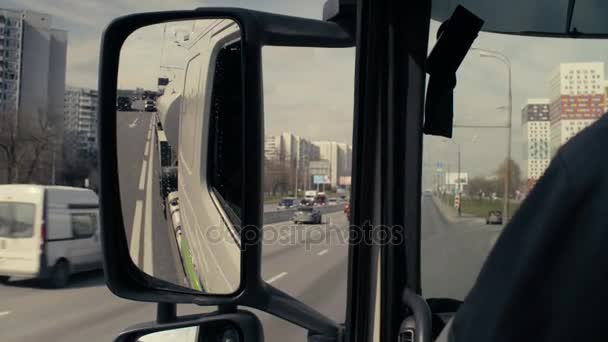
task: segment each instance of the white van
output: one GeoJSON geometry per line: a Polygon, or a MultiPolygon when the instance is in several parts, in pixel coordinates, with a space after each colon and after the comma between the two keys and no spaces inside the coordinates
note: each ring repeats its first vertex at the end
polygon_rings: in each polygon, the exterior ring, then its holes
{"type": "Polygon", "coordinates": [[[32,185],[0,185],[0,279],[6,281],[11,277],[45,279],[52,287],[62,287],[67,285],[70,274],[83,271],[98,269],[102,268],[102,255],[100,243],[98,197],[92,190],[72,187],[32,185]]]}

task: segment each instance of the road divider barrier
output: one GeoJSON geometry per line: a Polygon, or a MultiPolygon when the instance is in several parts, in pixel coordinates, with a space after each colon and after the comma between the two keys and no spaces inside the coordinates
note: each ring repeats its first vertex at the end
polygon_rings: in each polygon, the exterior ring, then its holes
{"type": "MultiPolygon", "coordinates": [[[[283,209],[285,210],[280,210],[268,212],[265,212],[263,216],[263,224],[272,224],[280,222],[291,221],[293,216],[297,209],[283,209]]],[[[330,206],[315,207],[323,214],[327,214],[337,212],[343,210],[343,205],[332,205],[330,206]]]]}

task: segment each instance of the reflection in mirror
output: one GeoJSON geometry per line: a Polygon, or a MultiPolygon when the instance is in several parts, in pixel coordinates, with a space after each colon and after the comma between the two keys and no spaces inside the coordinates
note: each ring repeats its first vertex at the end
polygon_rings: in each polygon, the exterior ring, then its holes
{"type": "Polygon", "coordinates": [[[127,38],[121,50],[117,89],[117,154],[121,204],[126,235],[132,260],[144,273],[176,285],[210,294],[232,294],[240,285],[240,220],[242,201],[242,139],[240,130],[242,113],[242,77],[241,32],[236,22],[226,19],[206,19],[163,23],[138,29],[127,38]]]}
{"type": "Polygon", "coordinates": [[[245,339],[256,340],[253,336],[243,336],[244,332],[235,324],[226,320],[217,320],[219,321],[206,322],[198,326],[193,326],[155,332],[144,335],[137,338],[136,342],[170,342],[174,341],[187,342],[207,342],[222,341],[231,342],[244,341],[245,339]]]}
{"type": "Polygon", "coordinates": [[[171,330],[167,330],[152,333],[139,337],[136,342],[158,342],[171,341],[194,342],[199,342],[199,329],[198,325],[193,327],[189,327],[171,330]]]}

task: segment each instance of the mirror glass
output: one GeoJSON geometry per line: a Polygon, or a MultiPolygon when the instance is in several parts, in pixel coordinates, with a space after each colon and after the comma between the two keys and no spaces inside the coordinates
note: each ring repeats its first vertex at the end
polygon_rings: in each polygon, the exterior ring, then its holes
{"type": "Polygon", "coordinates": [[[219,320],[204,323],[198,326],[193,326],[154,332],[139,337],[134,341],[139,342],[168,342],[172,341],[189,342],[209,342],[218,341],[235,342],[244,340],[249,336],[243,336],[244,334],[236,324],[226,320],[219,320]]]}
{"type": "Polygon", "coordinates": [[[240,132],[242,112],[242,79],[241,30],[233,19],[211,19],[170,22],[139,28],[126,39],[120,53],[116,108],[117,155],[121,204],[126,237],[133,262],[147,274],[176,285],[210,294],[230,294],[238,289],[240,281],[240,224],[242,200],[242,137],[240,132]]]}
{"type": "Polygon", "coordinates": [[[137,342],[157,342],[172,341],[195,342],[199,341],[199,326],[194,326],[192,327],[188,327],[170,330],[161,331],[148,334],[142,336],[136,339],[137,342]]]}

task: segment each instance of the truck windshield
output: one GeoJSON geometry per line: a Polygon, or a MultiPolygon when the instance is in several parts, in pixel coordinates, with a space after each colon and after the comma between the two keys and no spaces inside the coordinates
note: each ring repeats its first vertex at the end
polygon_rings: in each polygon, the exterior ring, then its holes
{"type": "Polygon", "coordinates": [[[7,202],[0,202],[0,237],[7,238],[20,238],[31,237],[33,233],[34,216],[35,208],[34,204],[27,203],[7,202]]]}

